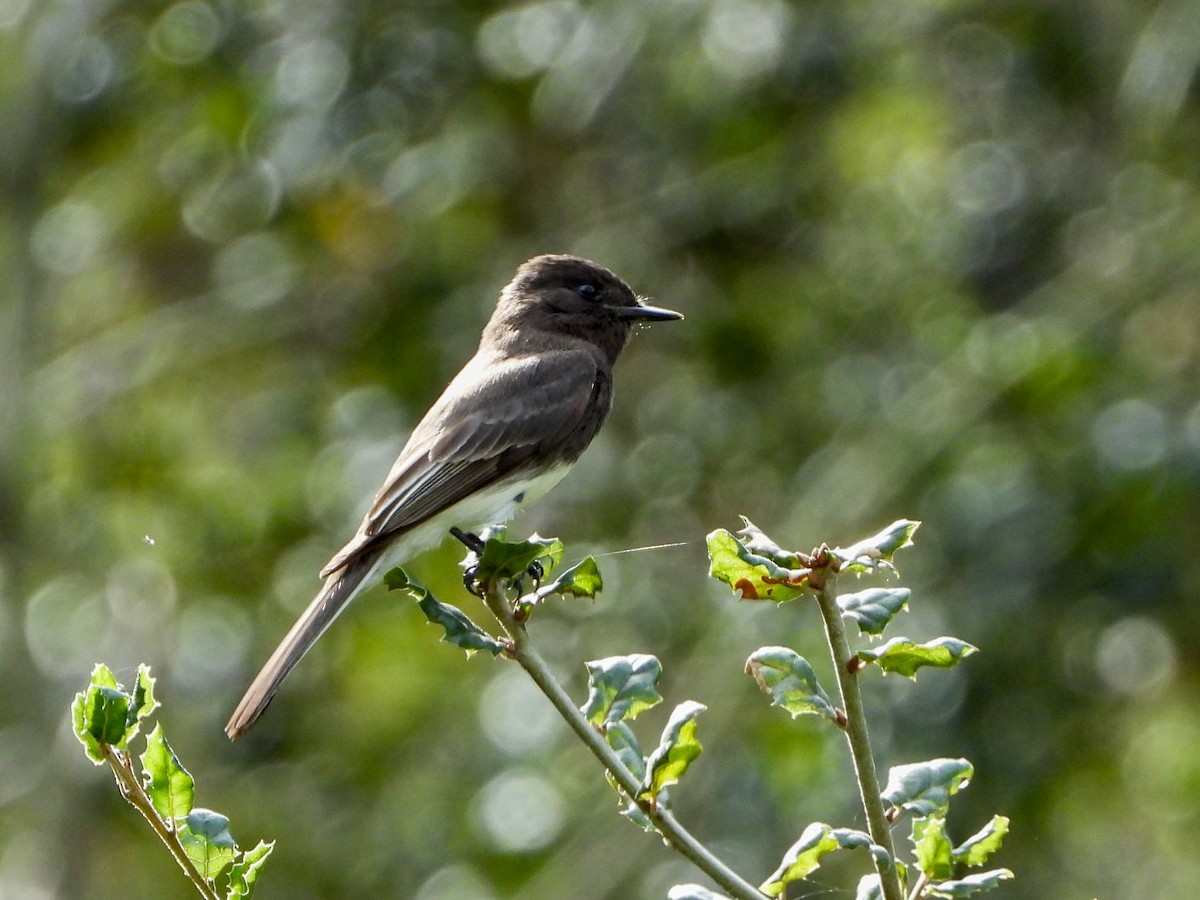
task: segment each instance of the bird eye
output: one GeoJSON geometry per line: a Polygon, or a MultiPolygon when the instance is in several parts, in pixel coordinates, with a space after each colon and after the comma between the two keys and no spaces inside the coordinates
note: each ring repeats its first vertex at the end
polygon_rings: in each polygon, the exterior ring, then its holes
{"type": "Polygon", "coordinates": [[[589,283],[584,283],[577,288],[577,292],[586,299],[593,300],[597,298],[598,292],[596,285],[589,283]]]}

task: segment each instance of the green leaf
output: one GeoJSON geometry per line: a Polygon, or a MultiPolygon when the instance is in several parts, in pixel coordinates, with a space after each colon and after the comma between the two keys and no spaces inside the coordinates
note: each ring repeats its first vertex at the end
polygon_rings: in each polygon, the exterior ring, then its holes
{"type": "Polygon", "coordinates": [[[194,800],[194,779],[182,766],[163,735],[160,723],[156,725],[146,738],[147,748],[140,758],[143,771],[143,785],[156,810],[163,819],[169,821],[187,816],[192,809],[194,800]]]}
{"type": "MultiPolygon", "coordinates": [[[[194,780],[182,766],[164,737],[161,726],[157,724],[146,737],[146,750],[140,755],[143,787],[157,815],[174,826],[179,842],[196,869],[211,884],[233,862],[226,900],[239,900],[250,896],[260,868],[273,846],[262,843],[247,854],[238,854],[226,817],[206,809],[193,808],[194,780]]],[[[72,705],[73,728],[89,757],[98,764],[105,762],[106,746],[124,750],[144,719],[159,706],[154,696],[155,681],[146,665],[139,665],[133,690],[126,694],[106,665],[97,664],[87,690],[76,695],[72,705]]]]}
{"type": "Polygon", "coordinates": [[[442,627],[445,633],[442,639],[471,653],[482,649],[495,655],[505,650],[505,645],[482,629],[457,607],[439,602],[424,586],[410,580],[404,569],[397,567],[388,571],[383,578],[388,590],[399,590],[413,598],[429,621],[442,627]]]}
{"type": "Polygon", "coordinates": [[[139,665],[133,692],[132,693],[131,712],[139,720],[144,719],[161,705],[155,698],[154,694],[155,678],[151,676],[149,666],[143,663],[139,665]]]}
{"type": "Polygon", "coordinates": [[[910,590],[906,588],[888,589],[884,588],[871,588],[860,592],[841,595],[836,599],[842,615],[855,621],[861,633],[873,635],[879,635],[899,612],[906,607],[911,594],[910,590]]]}
{"type": "Polygon", "coordinates": [[[945,879],[952,874],[951,845],[946,833],[944,818],[938,814],[933,816],[913,818],[911,839],[914,846],[918,867],[929,880],[945,879]]]}
{"type": "Polygon", "coordinates": [[[890,856],[885,848],[873,842],[869,834],[855,829],[845,828],[837,828],[832,831],[841,849],[849,850],[863,848],[869,852],[876,866],[890,866],[892,861],[890,856]]]}
{"type": "Polygon", "coordinates": [[[653,655],[633,654],[626,656],[616,656],[587,662],[589,696],[581,711],[591,724],[602,730],[626,718],[632,719],[661,701],[656,685],[661,673],[661,664],[653,655]]]}
{"type": "Polygon", "coordinates": [[[952,854],[953,861],[974,867],[982,865],[1000,848],[1009,828],[1009,818],[996,815],[985,827],[953,849],[952,854]]]}
{"type": "Polygon", "coordinates": [[[274,842],[269,843],[261,841],[256,847],[237,856],[230,871],[227,900],[249,900],[253,893],[254,887],[262,867],[274,848],[274,842]]]}
{"type": "Polygon", "coordinates": [[[825,823],[817,822],[811,824],[805,829],[800,838],[787,852],[774,873],[759,888],[769,896],[778,896],[783,893],[788,883],[804,879],[819,867],[821,858],[828,853],[840,849],[868,848],[875,858],[886,862],[890,860],[886,850],[872,842],[868,834],[852,829],[835,829],[825,823]]]}
{"type": "Polygon", "coordinates": [[[781,566],[788,568],[796,568],[799,564],[799,556],[796,552],[785,550],[770,538],[760,529],[744,516],[740,516],[745,526],[737,532],[740,542],[747,550],[756,555],[766,557],[781,566]]]}
{"type": "MultiPolygon", "coordinates": [[[[855,900],[884,900],[884,896],[880,877],[876,872],[864,877],[859,881],[855,900]]],[[[907,891],[908,879],[908,867],[898,859],[895,864],[902,890],[907,891]]]]}
{"type": "Polygon", "coordinates": [[[998,887],[1001,882],[1009,880],[1015,876],[1009,869],[998,869],[982,873],[973,874],[959,880],[945,881],[934,883],[927,886],[926,890],[927,896],[942,898],[956,898],[969,897],[980,892],[992,890],[998,887]]]}
{"type": "Polygon", "coordinates": [[[607,729],[605,735],[607,742],[621,761],[634,777],[640,780],[644,777],[646,762],[641,746],[629,725],[621,720],[611,724],[607,729]]]}
{"type": "Polygon", "coordinates": [[[696,717],[707,708],[703,705],[693,701],[685,701],[674,709],[662,733],[659,745],[647,759],[646,770],[639,797],[655,799],[662,793],[663,789],[678,782],[690,765],[701,754],[702,747],[696,737],[696,717]]]}
{"type": "Polygon", "coordinates": [[[949,805],[949,797],[968,785],[973,773],[973,766],[965,759],[942,758],[906,765],[891,767],[886,787],[881,794],[882,799],[892,806],[902,808],[918,816],[945,815],[949,805]]]}
{"type": "Polygon", "coordinates": [[[90,732],[97,741],[124,749],[126,742],[125,734],[128,726],[129,696],[119,689],[102,686],[97,686],[90,689],[88,695],[88,717],[90,732]]]}
{"type": "Polygon", "coordinates": [[[554,594],[569,594],[576,597],[594,598],[603,586],[601,574],[594,557],[588,556],[580,562],[561,573],[553,582],[538,589],[537,596],[541,598],[554,594]]]}
{"type": "Polygon", "coordinates": [[[476,564],[475,578],[484,584],[498,579],[511,580],[524,576],[533,563],[537,562],[541,565],[544,575],[548,575],[561,561],[564,551],[563,544],[556,538],[542,538],[535,534],[525,541],[508,542],[496,537],[488,537],[476,564]]]}
{"type": "Polygon", "coordinates": [[[880,568],[893,571],[892,558],[898,550],[912,545],[912,536],[920,525],[919,521],[905,520],[898,520],[877,534],[846,548],[836,548],[830,551],[831,555],[842,562],[841,570],[860,573],[880,568]]]}
{"type": "Polygon", "coordinates": [[[683,884],[673,886],[668,893],[668,900],[731,900],[725,895],[716,893],[700,885],[694,884],[683,884]]]}
{"type": "Polygon", "coordinates": [[[915,672],[922,667],[953,668],[964,658],[978,650],[975,646],[952,637],[942,637],[919,644],[907,638],[897,637],[877,647],[860,650],[856,657],[864,663],[875,663],[886,673],[896,673],[915,679],[915,672]]]}
{"type": "Polygon", "coordinates": [[[186,853],[197,869],[207,879],[212,882],[234,859],[236,846],[229,831],[229,821],[227,817],[207,809],[195,808],[184,818],[177,831],[179,839],[186,853]]]}
{"type": "Polygon", "coordinates": [[[735,535],[722,528],[709,534],[706,539],[710,564],[710,576],[728,585],[744,600],[771,600],[782,602],[794,599],[806,593],[809,570],[785,568],[768,557],[753,553],[735,535]]]}
{"type": "Polygon", "coordinates": [[[131,734],[130,696],[122,691],[108,667],[98,663],[93,670],[88,688],[83,692],[76,695],[72,705],[72,719],[74,732],[85,748],[86,755],[98,766],[105,760],[104,745],[124,749],[131,734]]]}
{"type": "MultiPolygon", "coordinates": [[[[626,799],[619,814],[647,833],[654,833],[658,830],[647,814],[634,800],[626,799]]],[[[665,805],[661,803],[662,798],[660,797],[660,806],[665,805]]]]}
{"type": "Polygon", "coordinates": [[[757,649],[748,659],[744,670],[753,676],[762,691],[772,697],[772,705],[784,708],[795,718],[805,714],[820,715],[839,725],[844,724],[844,714],[840,714],[819,684],[811,665],[796,652],[787,647],[770,646],[757,649]]]}
{"type": "Polygon", "coordinates": [[[799,840],[794,843],[785,854],[776,870],[760,886],[760,890],[772,897],[782,895],[788,883],[803,879],[820,866],[820,857],[839,848],[838,843],[832,833],[833,829],[825,823],[815,822],[806,827],[799,840]]]}
{"type": "Polygon", "coordinates": [[[861,877],[858,883],[855,898],[855,900],[884,900],[880,877],[877,873],[872,873],[861,877]]]}
{"type": "Polygon", "coordinates": [[[91,733],[88,721],[87,701],[85,693],[81,692],[76,694],[71,707],[73,731],[77,738],[84,747],[86,756],[96,765],[104,765],[103,751],[99,742],[91,733]]]}
{"type": "MultiPolygon", "coordinates": [[[[605,733],[606,740],[621,761],[633,776],[640,781],[644,778],[646,763],[640,744],[627,722],[619,721],[609,725],[605,733]]],[[[634,800],[627,798],[611,774],[606,773],[609,781],[622,797],[622,807],[621,814],[646,832],[653,832],[657,829],[641,807],[634,800]]]]}
{"type": "Polygon", "coordinates": [[[91,677],[90,684],[99,687],[105,687],[120,690],[121,686],[117,681],[111,670],[104,663],[97,663],[94,668],[91,677]]]}
{"type": "Polygon", "coordinates": [[[151,676],[149,666],[141,663],[138,668],[134,689],[132,693],[129,716],[132,728],[127,734],[127,740],[132,738],[138,732],[138,724],[160,706],[154,695],[154,687],[156,680],[151,676]]]}

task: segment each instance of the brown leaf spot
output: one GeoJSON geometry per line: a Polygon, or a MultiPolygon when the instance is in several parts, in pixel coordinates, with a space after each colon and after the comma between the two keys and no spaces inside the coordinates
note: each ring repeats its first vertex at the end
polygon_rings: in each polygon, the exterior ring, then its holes
{"type": "Polygon", "coordinates": [[[760,599],[755,586],[753,582],[746,578],[740,578],[734,585],[734,589],[739,591],[743,600],[753,600],[760,599]]]}

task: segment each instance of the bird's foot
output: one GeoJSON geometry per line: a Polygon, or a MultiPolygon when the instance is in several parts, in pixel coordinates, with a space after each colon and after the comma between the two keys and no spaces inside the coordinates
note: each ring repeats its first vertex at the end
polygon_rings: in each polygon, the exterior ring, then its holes
{"type": "MultiPolygon", "coordinates": [[[[541,585],[541,581],[544,575],[544,569],[540,562],[536,560],[529,565],[526,571],[525,575],[529,577],[533,584],[532,590],[536,591],[541,585]]],[[[525,594],[524,582],[524,576],[514,579],[513,584],[518,596],[525,594]]]]}
{"type": "MultiPolygon", "coordinates": [[[[448,532],[473,554],[477,557],[483,552],[485,542],[479,535],[463,530],[453,525],[448,532]]],[[[478,597],[482,597],[483,589],[477,578],[478,564],[468,564],[464,570],[463,583],[468,592],[478,597]]],[[[541,581],[545,573],[542,564],[535,560],[528,567],[525,574],[531,579],[535,590],[540,587],[541,581]]],[[[524,593],[521,577],[513,580],[513,586],[519,595],[524,593]]]]}
{"type": "MultiPolygon", "coordinates": [[[[484,541],[476,534],[464,531],[456,526],[452,526],[448,531],[452,536],[466,547],[470,554],[477,558],[482,553],[484,546],[484,541]]],[[[468,592],[481,598],[484,592],[477,579],[478,565],[469,563],[464,567],[463,582],[464,586],[468,592]]],[[[468,556],[468,561],[472,557],[468,556]]]]}
{"type": "Polygon", "coordinates": [[[484,545],[484,541],[476,534],[464,531],[456,526],[452,526],[449,530],[449,533],[469,550],[477,555],[483,552],[484,545]]]}

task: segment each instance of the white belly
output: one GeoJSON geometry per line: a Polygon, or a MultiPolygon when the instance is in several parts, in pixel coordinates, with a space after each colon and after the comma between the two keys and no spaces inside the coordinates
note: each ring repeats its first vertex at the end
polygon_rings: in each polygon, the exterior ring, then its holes
{"type": "Polygon", "coordinates": [[[470,532],[476,532],[486,526],[504,524],[511,520],[521,508],[539,499],[562,479],[571,467],[565,463],[532,478],[498,483],[478,491],[413,529],[391,545],[375,568],[375,572],[408,562],[413,556],[438,545],[447,537],[453,525],[470,532]]]}

